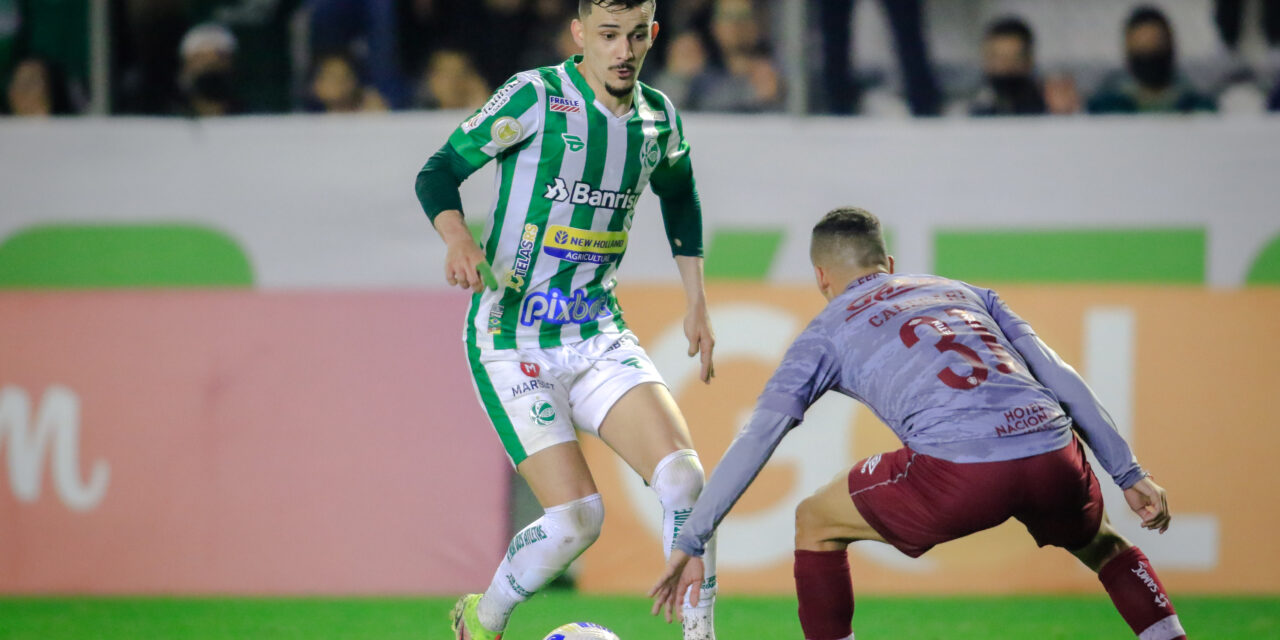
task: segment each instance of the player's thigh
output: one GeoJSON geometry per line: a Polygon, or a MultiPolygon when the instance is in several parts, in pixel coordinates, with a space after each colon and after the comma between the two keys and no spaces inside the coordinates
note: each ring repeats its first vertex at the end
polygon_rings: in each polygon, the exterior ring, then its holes
{"type": "Polygon", "coordinates": [[[561,364],[544,352],[505,350],[482,352],[471,360],[473,379],[478,398],[512,463],[530,485],[543,506],[553,506],[595,493],[595,487],[578,444],[571,416],[572,407],[565,381],[567,377],[561,364]]]}
{"type": "Polygon", "coordinates": [[[591,369],[580,376],[571,392],[571,400],[574,406],[574,422],[581,430],[596,434],[646,480],[650,479],[657,464],[673,451],[692,448],[692,440],[682,414],[653,364],[633,336],[628,332],[620,335],[598,336],[582,345],[583,353],[594,361],[591,369]]]}
{"type": "Polygon", "coordinates": [[[796,549],[820,551],[841,549],[850,542],[861,540],[872,540],[884,542],[883,538],[866,520],[856,507],[849,494],[849,471],[843,471],[835,476],[831,481],[799,504],[796,510],[796,549]]]}
{"type": "Polygon", "coordinates": [[[597,489],[578,442],[568,441],[545,448],[529,456],[517,466],[517,470],[527,483],[542,507],[547,508],[567,503],[597,493],[597,489]]]}

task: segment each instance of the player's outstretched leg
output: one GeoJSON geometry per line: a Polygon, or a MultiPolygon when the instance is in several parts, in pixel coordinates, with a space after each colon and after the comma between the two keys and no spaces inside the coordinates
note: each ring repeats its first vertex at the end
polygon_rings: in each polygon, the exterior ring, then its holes
{"type": "Polygon", "coordinates": [[[884,540],[866,521],[849,496],[848,471],[839,474],[827,485],[801,502],[796,511],[796,545],[794,570],[801,626],[806,640],[853,640],[852,621],[855,606],[847,554],[847,545],[856,540],[884,540]]]}
{"type": "MultiPolygon", "coordinates": [[[[663,510],[663,553],[669,558],[672,543],[701,492],[705,482],[703,468],[692,446],[687,426],[667,388],[663,384],[643,383],[631,388],[612,405],[599,428],[600,437],[624,459],[641,477],[646,478],[658,497],[663,510]]],[[[707,545],[703,560],[705,570],[697,607],[685,607],[681,613],[684,640],[714,640],[714,603],[716,595],[715,543],[713,538],[707,545]]]]}
{"type": "MultiPolygon", "coordinates": [[[[682,449],[667,455],[657,464],[649,484],[657,495],[663,510],[663,555],[669,558],[673,543],[687,517],[692,513],[693,507],[705,483],[704,471],[696,452],[691,449],[682,449]]],[[[714,640],[714,603],[716,595],[715,560],[715,541],[714,537],[707,543],[703,557],[704,579],[700,587],[698,607],[690,607],[690,600],[686,593],[683,611],[682,623],[684,640],[714,640]]]]}
{"type": "Polygon", "coordinates": [[[1138,547],[1132,545],[1104,520],[1094,540],[1085,547],[1071,552],[1081,561],[1095,571],[1122,617],[1141,640],[1185,640],[1186,636],[1170,599],[1150,562],[1138,547]]]}
{"type": "Polygon", "coordinates": [[[542,450],[522,462],[518,469],[544,508],[544,515],[515,535],[488,588],[483,595],[464,596],[455,609],[455,633],[458,640],[499,640],[515,607],[560,574],[599,537],[604,517],[603,501],[596,490],[577,442],[568,442],[542,450]]]}

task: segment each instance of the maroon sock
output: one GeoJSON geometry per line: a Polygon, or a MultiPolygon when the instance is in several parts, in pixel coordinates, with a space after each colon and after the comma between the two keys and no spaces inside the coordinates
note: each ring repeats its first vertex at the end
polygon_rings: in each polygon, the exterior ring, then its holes
{"type": "Polygon", "coordinates": [[[799,618],[806,640],[841,640],[852,635],[851,622],[854,611],[854,598],[846,550],[832,551],[817,551],[795,550],[794,574],[799,605],[799,618]]]}
{"type": "Polygon", "coordinates": [[[1138,547],[1131,547],[1115,557],[1100,569],[1098,576],[1119,612],[1134,632],[1144,640],[1173,640],[1186,638],[1176,615],[1174,607],[1150,562],[1138,547]]]}

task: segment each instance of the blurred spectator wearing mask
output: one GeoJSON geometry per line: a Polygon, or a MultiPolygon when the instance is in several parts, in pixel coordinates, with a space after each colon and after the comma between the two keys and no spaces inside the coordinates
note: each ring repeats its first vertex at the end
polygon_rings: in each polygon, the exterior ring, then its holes
{"type": "Polygon", "coordinates": [[[310,92],[306,104],[308,111],[332,113],[372,112],[386,111],[388,106],[377,90],[365,85],[358,72],[356,64],[348,55],[341,53],[332,53],[320,57],[315,66],[309,88],[310,92]]]}
{"type": "Polygon", "coordinates": [[[1179,74],[1175,62],[1175,44],[1171,26],[1166,16],[1155,7],[1143,6],[1133,11],[1125,25],[1125,46],[1127,71],[1113,75],[1088,103],[1089,113],[1185,113],[1216,110],[1216,104],[1212,99],[1195,91],[1184,77],[1179,74]]]}
{"type": "Polygon", "coordinates": [[[228,29],[215,23],[207,23],[193,28],[184,36],[180,45],[181,66],[179,72],[178,83],[182,96],[182,103],[174,110],[177,114],[198,117],[213,117],[240,113],[244,110],[235,92],[234,77],[235,50],[237,46],[235,37],[228,29]]]}
{"type": "Polygon", "coordinates": [[[419,107],[434,109],[458,109],[475,110],[484,105],[491,95],[491,90],[471,59],[465,52],[449,49],[443,49],[432,54],[424,68],[418,88],[416,102],[419,107]]]}
{"type": "Polygon", "coordinates": [[[7,99],[8,113],[15,116],[40,117],[55,115],[68,115],[74,113],[66,79],[57,66],[52,62],[39,58],[28,58],[19,62],[15,67],[7,89],[7,99]]]}
{"type": "MultiPolygon", "coordinates": [[[[756,112],[780,110],[783,102],[783,86],[780,74],[761,39],[760,26],[751,0],[718,0],[715,7],[712,31],[723,62],[723,68],[705,71],[694,78],[688,93],[689,108],[697,110],[733,112],[756,112]]],[[[674,64],[677,54],[673,53],[667,64],[674,64]]]]}
{"type": "MultiPolygon", "coordinates": [[[[942,99],[928,54],[924,33],[922,0],[882,0],[882,5],[892,32],[902,73],[906,97],[914,116],[939,115],[942,99]]],[[[858,109],[859,89],[855,81],[851,63],[852,45],[852,25],[855,0],[819,0],[819,21],[822,31],[823,76],[829,112],[837,114],[852,114],[858,109]]]]}
{"type": "Polygon", "coordinates": [[[1013,115],[1042,115],[1048,111],[1042,90],[1034,72],[1034,44],[1033,35],[1028,25],[1020,19],[1008,16],[995,22],[987,29],[982,48],[982,58],[984,85],[970,109],[971,115],[978,116],[1013,115]]]}

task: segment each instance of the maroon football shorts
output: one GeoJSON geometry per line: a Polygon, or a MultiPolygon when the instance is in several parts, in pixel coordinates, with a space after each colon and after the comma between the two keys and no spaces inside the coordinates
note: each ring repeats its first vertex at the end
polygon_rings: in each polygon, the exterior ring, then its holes
{"type": "Polygon", "coordinates": [[[861,515],[883,538],[908,556],[919,557],[933,546],[996,526],[1013,516],[1023,523],[1040,546],[1053,545],[1073,550],[1089,544],[1099,529],[1103,512],[1103,500],[1098,482],[1087,462],[1081,442],[1074,438],[1072,443],[1058,450],[1022,459],[980,463],[955,463],[915,452],[908,447],[864,459],[853,466],[848,477],[849,494],[861,515]]]}

